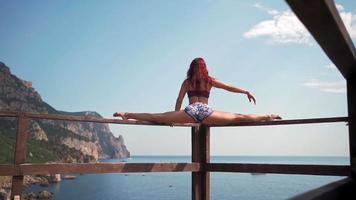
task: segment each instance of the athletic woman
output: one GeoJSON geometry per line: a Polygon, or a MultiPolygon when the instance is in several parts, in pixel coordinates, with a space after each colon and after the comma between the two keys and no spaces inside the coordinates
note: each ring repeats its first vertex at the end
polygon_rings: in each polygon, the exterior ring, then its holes
{"type": "Polygon", "coordinates": [[[125,120],[128,119],[133,119],[141,121],[148,121],[158,123],[170,124],[175,123],[193,123],[214,124],[219,125],[233,123],[255,122],[260,121],[270,121],[282,118],[275,114],[268,115],[245,114],[217,111],[213,110],[208,104],[209,95],[211,90],[213,87],[223,89],[230,92],[245,94],[250,102],[257,103],[254,97],[250,92],[231,85],[226,84],[210,76],[209,76],[206,64],[203,58],[195,58],[191,63],[187,73],[187,77],[183,82],[180,89],[177,100],[176,99],[175,111],[160,113],[142,113],[120,112],[116,112],[112,115],[115,117],[120,117],[125,120]],[[181,110],[181,105],[186,94],[188,95],[189,101],[189,105],[183,110],[181,110]]]}

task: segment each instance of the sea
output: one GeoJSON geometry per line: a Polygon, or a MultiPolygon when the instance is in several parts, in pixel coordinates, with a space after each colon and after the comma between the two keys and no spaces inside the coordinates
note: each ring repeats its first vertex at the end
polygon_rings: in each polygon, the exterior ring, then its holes
{"type": "MultiPolygon", "coordinates": [[[[155,172],[153,173],[119,173],[97,174],[74,174],[77,179],[69,180],[63,180],[59,183],[53,184],[47,187],[34,185],[26,189],[26,192],[37,192],[45,190],[54,193],[54,199],[59,200],[164,200],[191,200],[191,173],[187,172],[159,173],[155,172]]],[[[212,172],[210,176],[210,196],[212,200],[279,200],[291,198],[296,195],[321,186],[334,181],[340,180],[345,177],[333,176],[295,175],[267,174],[212,172]]],[[[275,164],[313,164],[336,165],[349,165],[349,157],[315,157],[293,156],[211,156],[211,162],[226,163],[252,163],[275,164]]],[[[119,160],[118,159],[102,160],[100,162],[124,162],[128,163],[157,162],[191,162],[191,156],[132,156],[131,158],[119,160]]]]}

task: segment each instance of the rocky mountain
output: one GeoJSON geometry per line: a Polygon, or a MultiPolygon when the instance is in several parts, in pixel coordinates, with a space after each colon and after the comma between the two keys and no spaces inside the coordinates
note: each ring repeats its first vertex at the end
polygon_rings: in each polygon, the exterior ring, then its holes
{"type": "MultiPolygon", "coordinates": [[[[56,161],[60,160],[68,162],[79,162],[94,161],[105,158],[125,158],[131,156],[126,147],[122,136],[115,137],[107,124],[50,120],[36,120],[31,120],[29,132],[30,138],[28,144],[27,158],[35,162],[52,161],[56,161]]],[[[90,111],[80,112],[67,112],[57,110],[42,100],[41,96],[32,86],[31,82],[23,80],[10,73],[10,69],[5,64],[0,62],[0,110],[5,110],[29,112],[83,116],[93,116],[98,118],[102,118],[98,113],[90,111]]],[[[12,159],[12,154],[7,155],[6,152],[14,148],[15,132],[15,120],[10,118],[0,118],[0,157],[4,158],[0,162],[12,159]]]]}

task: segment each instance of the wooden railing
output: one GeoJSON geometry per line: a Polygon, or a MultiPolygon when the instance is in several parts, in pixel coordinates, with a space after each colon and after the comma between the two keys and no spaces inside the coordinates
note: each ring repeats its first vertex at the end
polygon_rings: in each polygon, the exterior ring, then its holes
{"type": "MultiPolygon", "coordinates": [[[[95,118],[88,116],[74,116],[49,114],[27,113],[0,111],[0,117],[13,117],[17,119],[17,124],[16,143],[14,164],[0,164],[0,176],[12,176],[12,199],[20,199],[22,194],[24,175],[49,174],[78,173],[116,173],[139,172],[192,172],[192,200],[206,200],[210,199],[210,172],[231,172],[254,173],[302,174],[311,175],[346,176],[350,176],[351,172],[350,166],[346,165],[305,165],[273,164],[252,164],[230,163],[210,163],[210,127],[220,127],[221,125],[212,125],[208,126],[201,124],[194,123],[186,124],[160,124],[148,122],[125,120],[95,118]],[[25,163],[26,157],[26,147],[28,126],[31,119],[43,119],[103,123],[140,125],[161,126],[178,126],[191,127],[192,159],[192,163],[67,163],[45,164],[35,164],[25,163]]],[[[348,122],[348,117],[336,117],[332,118],[320,118],[308,119],[286,120],[267,122],[262,122],[231,124],[223,125],[224,126],[261,126],[302,124],[315,123],[348,122]]]]}

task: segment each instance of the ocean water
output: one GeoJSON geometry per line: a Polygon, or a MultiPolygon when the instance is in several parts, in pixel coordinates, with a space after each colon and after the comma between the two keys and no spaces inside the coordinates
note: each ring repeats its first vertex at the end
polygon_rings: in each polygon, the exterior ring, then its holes
{"type": "MultiPolygon", "coordinates": [[[[26,189],[26,192],[47,190],[53,192],[56,200],[66,200],[70,199],[81,200],[185,200],[191,200],[191,173],[187,172],[177,172],[173,173],[152,173],[84,174],[76,174],[77,178],[73,180],[63,180],[59,183],[51,185],[45,188],[40,186],[32,186],[26,189]]],[[[248,173],[227,173],[215,172],[211,174],[210,187],[212,200],[270,200],[287,199],[295,195],[343,178],[344,177],[326,176],[294,175],[264,174],[260,174],[256,175],[248,173]]],[[[210,162],[243,163],[289,164],[316,164],[339,165],[349,165],[349,157],[283,157],[261,156],[213,156],[210,162]]],[[[128,162],[132,163],[137,162],[190,162],[191,158],[188,156],[133,156],[132,158],[124,160],[104,160],[100,162],[128,162]]]]}

